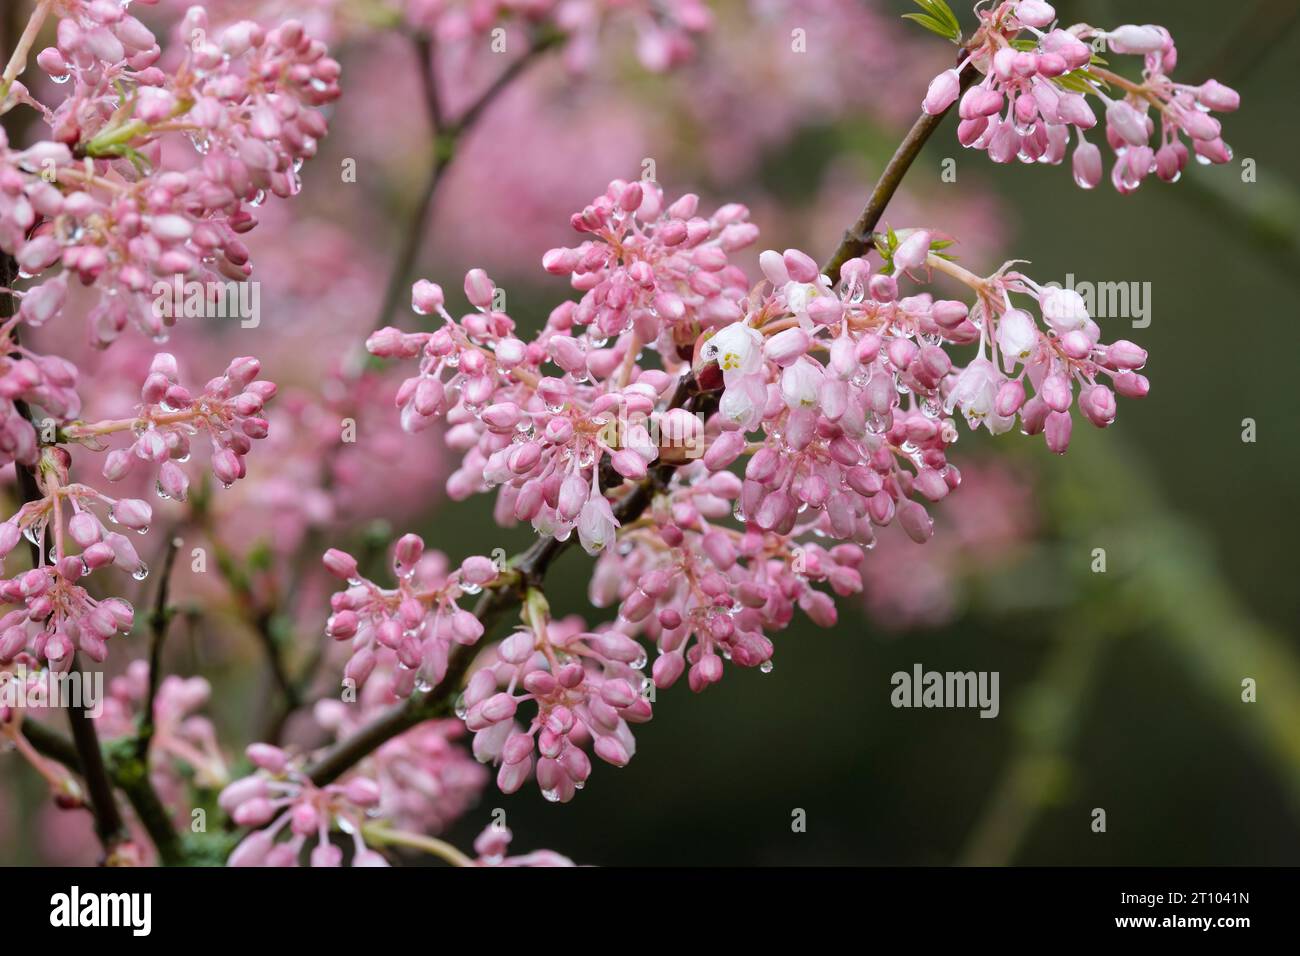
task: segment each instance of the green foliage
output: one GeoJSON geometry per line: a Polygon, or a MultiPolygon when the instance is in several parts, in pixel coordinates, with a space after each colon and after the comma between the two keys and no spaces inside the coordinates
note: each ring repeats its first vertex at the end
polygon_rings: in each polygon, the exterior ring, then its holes
{"type": "Polygon", "coordinates": [[[944,0],[912,0],[925,12],[904,14],[902,18],[911,20],[954,43],[960,44],[962,36],[959,22],[944,0]]]}

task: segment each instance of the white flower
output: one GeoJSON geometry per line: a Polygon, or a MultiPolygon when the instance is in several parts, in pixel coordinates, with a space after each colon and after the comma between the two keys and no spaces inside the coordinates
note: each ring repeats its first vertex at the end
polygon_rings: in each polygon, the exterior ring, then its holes
{"type": "Polygon", "coordinates": [[[608,502],[594,485],[593,492],[584,505],[578,519],[577,528],[582,546],[588,553],[593,555],[603,550],[614,541],[619,523],[615,518],[608,502]]]}
{"type": "Polygon", "coordinates": [[[945,403],[949,413],[956,407],[964,413],[972,427],[978,427],[979,423],[994,414],[994,405],[997,391],[1003,379],[994,364],[985,358],[976,358],[960,374],[945,403]]]}
{"type": "Polygon", "coordinates": [[[752,374],[761,366],[763,338],[759,332],[739,321],[722,329],[706,342],[706,356],[716,361],[723,373],[725,381],[729,384],[737,378],[752,374]]]}
{"type": "Polygon", "coordinates": [[[825,374],[824,369],[819,363],[805,357],[784,369],[782,373],[780,385],[783,398],[788,406],[794,409],[815,407],[818,402],[819,391],[823,383],[825,374]]]}
{"type": "Polygon", "coordinates": [[[1039,299],[1044,319],[1059,336],[1083,327],[1089,318],[1086,306],[1081,295],[1072,289],[1056,288],[1048,287],[1039,299]]]}
{"type": "Polygon", "coordinates": [[[766,389],[760,376],[750,376],[728,384],[720,400],[719,409],[721,415],[728,420],[740,426],[743,430],[748,431],[755,427],[761,419],[766,401],[766,389]]]}
{"type": "Polygon", "coordinates": [[[997,338],[998,344],[1009,368],[1017,362],[1027,360],[1033,352],[1038,340],[1038,329],[1032,317],[1024,310],[1012,309],[1003,314],[998,323],[997,338]]]}

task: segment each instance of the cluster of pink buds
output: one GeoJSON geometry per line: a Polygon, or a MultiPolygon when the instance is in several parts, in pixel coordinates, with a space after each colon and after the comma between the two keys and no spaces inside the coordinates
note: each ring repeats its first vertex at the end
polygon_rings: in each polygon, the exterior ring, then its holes
{"type": "Polygon", "coordinates": [[[643,690],[649,685],[642,671],[648,660],[644,649],[638,641],[616,630],[586,632],[580,619],[549,620],[540,595],[534,592],[524,613],[529,623],[495,647],[495,661],[474,672],[456,709],[475,736],[473,748],[476,758],[501,764],[496,781],[503,792],[513,793],[533,776],[546,800],[566,803],[585,785],[593,767],[585,749],[588,744],[599,758],[618,767],[626,766],[636,750],[630,724],[648,722],[653,712],[643,690]],[[525,724],[518,719],[520,705],[531,702],[535,711],[525,724]]]}
{"type": "Polygon", "coordinates": [[[71,83],[69,95],[48,110],[21,88],[19,98],[41,110],[52,130],[52,140],[15,152],[0,133],[0,248],[14,256],[26,277],[35,277],[59,263],[65,271],[24,292],[23,318],[41,322],[62,307],[69,275],[102,293],[88,317],[94,342],[107,345],[132,321],[157,340],[176,319],[175,308],[160,307],[157,284],[196,282],[211,296],[217,284],[246,279],[252,268],[241,236],[257,224],[248,206],[259,204],[268,192],[285,198],[298,192],[301,162],[314,155],[327,127],[321,108],[337,98],[339,65],[292,20],[269,32],[249,21],[234,23],[209,40],[205,10],[194,6],[185,17],[181,32],[186,39],[184,58],[171,74],[155,65],[160,50],[150,31],[113,0],[57,2],[57,45],[41,51],[36,62],[58,83],[71,83]],[[203,159],[184,171],[163,166],[163,138],[176,132],[187,135],[203,159]]]}
{"type": "Polygon", "coordinates": [[[134,618],[130,605],[118,598],[94,599],[80,583],[82,578],[110,563],[142,580],[149,571],[127,536],[108,529],[92,508],[105,506],[110,521],[143,534],[151,518],[151,506],[137,499],[112,499],[85,485],[67,482],[68,455],[61,449],[49,449],[41,461],[43,498],[25,504],[16,515],[0,525],[0,559],[8,555],[24,537],[33,544],[41,557],[38,566],[0,584],[0,598],[18,607],[0,618],[0,661],[10,660],[26,650],[58,671],[67,671],[78,649],[97,661],[106,659],[106,641],[115,634],[129,632],[134,618]],[[69,548],[68,537],[82,549],[77,554],[69,548]]]}
{"type": "MultiPolygon", "coordinates": [[[[664,353],[673,351],[661,337],[682,329],[687,335],[674,344],[690,348],[700,328],[720,327],[739,317],[739,302],[749,290],[744,271],[729,263],[729,255],[752,244],[758,238],[758,227],[747,221],[748,210],[740,204],[728,204],[706,219],[698,214],[698,197],[690,193],[665,207],[662,190],[653,182],[614,180],[600,197],[570,219],[575,230],[593,237],[576,247],[551,249],[543,258],[543,267],[554,275],[571,275],[574,289],[584,294],[577,303],[565,302],[552,313],[547,327],[558,333],[573,333],[587,327],[586,344],[599,350],[606,338],[636,328],[643,343],[655,342],[664,353]]],[[[582,351],[552,346],[552,359],[567,372],[581,374],[584,364],[582,351]]]]}
{"type": "Polygon", "coordinates": [[[419,374],[405,381],[397,396],[404,428],[414,432],[445,416],[448,444],[465,458],[448,481],[448,492],[456,500],[499,486],[497,518],[504,523],[528,520],[538,532],[565,539],[576,529],[583,546],[593,554],[612,543],[617,523],[600,486],[603,463],[624,479],[641,480],[665,443],[691,446],[703,428],[682,409],[656,410],[676,382],[670,372],[636,365],[643,346],[655,348],[670,369],[681,369],[703,328],[716,328],[738,320],[749,281],[727,254],[753,242],[757,232],[743,206],[727,205],[710,219],[696,216],[697,198],[689,195],[665,208],[662,192],[654,183],[616,181],[571,222],[578,231],[596,236],[576,248],[550,250],[543,259],[547,271],[569,275],[583,298],[556,307],[539,337],[526,344],[514,335],[515,322],[495,308],[494,284],[482,270],[472,270],[465,278],[465,294],[477,311],[457,320],[446,311],[442,289],[426,280],[415,284],[412,305],[418,314],[437,313],[445,323],[435,332],[405,333],[389,327],[372,334],[366,345],[372,353],[385,358],[419,358],[419,374]]]}
{"type": "Polygon", "coordinates": [[[792,526],[788,533],[764,529],[754,520],[741,531],[729,526],[726,520],[740,514],[743,480],[728,470],[709,471],[707,461],[688,465],[653,505],[648,517],[622,535],[623,547],[605,551],[598,560],[589,594],[594,606],[619,605],[619,626],[634,634],[644,633],[659,649],[651,674],[658,689],[672,686],[689,667],[688,684],[697,693],[722,679],[725,661],[770,672],[774,645],[767,635],[788,627],[796,606],[822,627],[833,626],[838,617],[832,596],[811,586],[817,582],[829,584],[837,595],[847,596],[863,589],[859,569],[864,556],[860,546],[844,543],[827,550],[816,543],[796,544],[793,538],[803,530],[792,526]]]}
{"type": "Polygon", "coordinates": [[[6,604],[19,606],[0,617],[0,662],[11,660],[26,650],[57,672],[70,671],[76,651],[82,651],[93,660],[102,661],[107,657],[107,640],[118,633],[129,633],[133,622],[133,610],[127,602],[118,598],[95,599],[77,582],[80,560],[75,558],[71,563],[61,561],[56,567],[47,566],[30,570],[16,578],[0,581],[0,597],[6,604]]]}
{"type": "MultiPolygon", "coordinates": [[[[111,0],[56,0],[57,12],[60,18],[56,34],[56,45],[41,51],[37,62],[55,81],[64,82],[75,72],[88,72],[109,65],[122,64],[124,68],[136,71],[146,70],[158,60],[161,51],[152,32],[139,20],[128,13],[128,3],[111,0]]],[[[147,5],[158,0],[142,0],[147,5]]]]}
{"type": "Polygon", "coordinates": [[[36,431],[31,422],[19,411],[18,402],[39,406],[59,420],[66,420],[80,414],[81,400],[76,390],[78,371],[75,365],[59,356],[38,354],[14,341],[7,327],[0,334],[0,411],[0,466],[16,461],[29,466],[35,464],[39,452],[36,431]]]}
{"type": "Polygon", "coordinates": [[[102,472],[109,481],[118,481],[139,469],[156,469],[156,493],[161,497],[184,501],[191,481],[181,465],[190,459],[193,436],[205,432],[211,447],[210,467],[218,482],[227,488],[246,473],[245,459],[254,441],[267,437],[269,425],[261,416],[264,405],[276,395],[275,384],[257,377],[262,366],[255,357],[242,357],[232,360],[222,375],[211,379],[197,397],[180,384],[177,361],[170,353],[157,353],[142,387],[139,411],[133,418],[73,424],[66,429],[67,438],[100,449],[104,437],[127,430],[134,436],[131,445],[108,453],[102,472]]]}
{"type": "Polygon", "coordinates": [[[932,233],[912,229],[888,251],[891,267],[874,273],[866,258],[848,261],[835,288],[804,252],[765,252],[760,260],[772,290],[743,321],[728,327],[703,344],[701,359],[720,368],[725,387],[720,407],[724,430],[703,458],[708,468],[725,468],[743,452],[749,453],[738,515],[762,529],[789,535],[796,526],[871,546],[874,526],[897,520],[914,540],[925,541],[933,527],[922,501],[939,501],[960,484],[960,472],[947,461],[947,449],[958,437],[950,413],[960,409],[972,426],[1007,432],[1018,414],[1027,433],[1046,432],[1049,448],[1061,454],[1068,446],[1074,389],[1078,386],[1080,410],[1101,428],[1115,419],[1115,391],[1134,398],[1145,394],[1149,384],[1136,370],[1144,365],[1147,353],[1126,340],[1106,346],[1076,291],[1038,285],[1019,273],[1002,271],[984,280],[932,251],[932,233]],[[967,284],[978,296],[973,308],[960,301],[900,294],[900,276],[927,276],[933,269],[967,284]],[[964,368],[955,366],[945,347],[978,342],[978,355],[964,368]],[[1011,302],[1011,293],[1030,295],[1038,302],[1045,328],[1011,302]],[[760,425],[765,435],[756,450],[746,436],[760,425]],[[1006,375],[987,356],[994,347],[1002,352],[1006,375]]]}
{"type": "MultiPolygon", "coordinates": [[[[470,756],[461,741],[466,729],[458,719],[428,720],[380,745],[359,766],[359,771],[379,785],[378,816],[408,831],[438,834],[465,813],[478,798],[489,777],[484,767],[470,756]]],[[[368,680],[355,703],[322,699],[313,710],[316,722],[339,740],[355,732],[396,698],[390,690],[399,672],[394,664],[382,667],[368,680]]],[[[385,650],[382,655],[392,657],[392,652],[385,650]]]]}
{"type": "Polygon", "coordinates": [[[337,831],[352,843],[351,866],[389,866],[387,859],[364,843],[363,827],[380,803],[381,787],[366,776],[353,774],[344,782],[317,788],[283,749],[268,744],[256,743],[246,748],[246,755],[257,769],[252,775],[234,781],[220,793],[219,804],[239,826],[254,828],[236,847],[227,861],[230,866],[295,867],[308,843],[314,843],[308,858],[312,867],[339,867],[344,862],[344,850],[330,838],[337,831]]]}
{"type": "MultiPolygon", "coordinates": [[[[934,533],[928,507],[959,487],[962,474],[947,458],[959,435],[955,415],[1000,434],[1019,419],[1026,434],[1044,432],[1051,451],[1066,451],[1074,403],[1099,428],[1114,420],[1116,395],[1145,395],[1144,351],[1129,341],[1106,344],[1077,292],[1037,284],[1008,264],[987,279],[974,275],[944,254],[949,238],[920,228],[875,237],[880,261],[849,259],[834,282],[801,250],[766,251],[758,257],[766,282],[754,287],[726,255],[754,239],[741,207],[727,207],[710,221],[696,217],[693,196],[666,207],[654,185],[616,181],[571,223],[594,239],[545,254],[546,270],[571,276],[581,299],[559,306],[532,342],[516,337],[514,322],[496,308],[494,285],[479,269],[466,276],[465,293],[477,311],[455,320],[432,282],[414,287],[415,311],[439,314],[445,324],[435,332],[379,331],[367,343],[374,355],[420,360],[398,396],[404,426],[414,430],[445,416],[448,444],[465,455],[449,486],[454,498],[499,485],[497,520],[530,520],[537,531],[564,540],[575,530],[587,551],[601,554],[590,588],[593,605],[619,607],[618,621],[592,633],[578,620],[551,621],[540,594],[530,593],[521,630],[501,643],[470,679],[456,710],[474,734],[474,756],[498,766],[497,785],[511,793],[534,775],[548,800],[569,801],[591,773],[587,749],[620,766],[634,753],[630,725],[650,717],[644,687],[669,688],[683,676],[697,693],[722,679],[725,661],[766,672],[772,668],[772,634],[788,626],[797,608],[822,627],[836,623],[835,599],[862,592],[864,559],[880,528],[896,522],[918,544],[934,533]],[[649,508],[621,527],[611,505],[660,460],[675,467],[655,472],[649,508]],[[936,273],[965,285],[975,303],[905,288],[928,283],[936,273]],[[674,404],[687,374],[702,403],[702,417],[674,404]],[[663,436],[689,430],[693,455],[681,456],[663,436]],[[642,637],[658,649],[650,682],[642,637]],[[958,346],[977,351],[964,366],[951,356],[958,346]],[[642,367],[643,349],[656,351],[660,368],[642,367]]],[[[441,667],[428,668],[429,603],[358,580],[336,600],[331,632],[369,647],[377,640],[436,684],[441,667]]],[[[335,555],[340,577],[355,574],[355,562],[335,555]]],[[[482,632],[473,618],[462,642],[476,641],[482,632]]],[[[435,666],[445,662],[446,639],[435,643],[435,666]]],[[[454,639],[454,613],[441,628],[454,639]]]]}
{"type": "MultiPolygon", "coordinates": [[[[984,77],[960,96],[958,138],[964,146],[985,150],[994,162],[1061,163],[1069,147],[1071,127],[1078,141],[1072,161],[1075,181],[1083,188],[1096,187],[1103,175],[1101,151],[1083,135],[1098,123],[1086,96],[1095,96],[1105,105],[1106,139],[1117,157],[1110,177],[1116,189],[1128,194],[1152,173],[1167,182],[1177,181],[1190,156],[1184,135],[1200,163],[1226,163],[1233,155],[1221,137],[1220,124],[1209,111],[1229,112],[1238,108],[1239,96],[1213,79],[1195,87],[1170,80],[1178,56],[1170,33],[1161,26],[1125,24],[1109,31],[1082,24],[1054,29],[1055,9],[1041,0],[1005,0],[978,12],[980,27],[965,49],[969,61],[984,77]],[[1103,67],[1093,53],[1100,50],[1143,57],[1141,82],[1132,81],[1103,67]],[[1161,128],[1157,144],[1150,145],[1157,118],[1161,128]]],[[[922,105],[926,112],[936,115],[949,107],[960,94],[959,68],[946,71],[933,80],[922,105]]]]}
{"type": "Polygon", "coordinates": [[[445,555],[436,551],[425,552],[423,539],[411,533],[396,541],[392,558],[392,569],[398,584],[387,590],[360,575],[356,558],[332,548],[324,556],[325,567],[349,587],[333,595],[326,633],[337,641],[351,641],[351,653],[344,677],[362,688],[387,649],[396,655],[399,670],[391,683],[391,692],[400,698],[436,685],[445,674],[453,645],[474,645],[485,630],[474,614],[458,606],[463,597],[477,594],[496,580],[499,570],[489,557],[472,556],[452,570],[445,555]]]}
{"type": "Polygon", "coordinates": [[[981,331],[979,355],[953,380],[945,398],[945,410],[960,410],[974,429],[982,425],[994,434],[1010,430],[1017,416],[1026,435],[1044,433],[1049,450],[1064,455],[1070,440],[1072,421],[1069,411],[1076,400],[1080,411],[1095,427],[1106,428],[1116,419],[1116,394],[1131,398],[1143,398],[1149,390],[1149,381],[1137,371],[1146,365],[1147,352],[1127,339],[1102,344],[1100,328],[1088,314],[1084,300],[1075,290],[1039,285],[1019,272],[1003,272],[979,282],[977,303],[970,318],[981,331]],[[1010,294],[1028,295],[1037,305],[1043,324],[1011,300],[1010,294]]]}

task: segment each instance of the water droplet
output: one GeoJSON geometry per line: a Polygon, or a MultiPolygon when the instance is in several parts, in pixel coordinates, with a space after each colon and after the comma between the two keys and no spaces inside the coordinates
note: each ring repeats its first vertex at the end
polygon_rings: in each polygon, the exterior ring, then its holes
{"type": "Polygon", "coordinates": [[[759,668],[762,673],[767,674],[772,672],[774,666],[771,659],[767,659],[762,662],[759,668]]]}
{"type": "Polygon", "coordinates": [[[132,577],[137,581],[143,581],[149,576],[149,569],[147,565],[141,563],[137,569],[132,573],[132,577]]]}
{"type": "Polygon", "coordinates": [[[457,696],[454,706],[454,712],[457,718],[463,720],[466,718],[468,711],[465,701],[464,693],[457,696]]]}
{"type": "Polygon", "coordinates": [[[543,789],[541,792],[542,796],[549,802],[555,803],[559,801],[560,797],[559,791],[556,789],[543,789]]]}

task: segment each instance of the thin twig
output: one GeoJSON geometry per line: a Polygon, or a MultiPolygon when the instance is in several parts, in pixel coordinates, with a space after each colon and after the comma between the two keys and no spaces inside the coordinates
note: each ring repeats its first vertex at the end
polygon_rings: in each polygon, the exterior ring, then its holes
{"type": "MultiPolygon", "coordinates": [[[[860,216],[846,232],[840,244],[821,269],[833,282],[838,281],[840,268],[848,260],[862,255],[871,248],[872,233],[907,172],[926,142],[944,119],[950,109],[935,115],[921,113],[883,170],[860,216]]],[[[967,64],[960,73],[960,90],[964,91],[979,74],[973,64],[967,64]]]]}
{"type": "Polygon", "coordinates": [[[158,584],[154,606],[148,620],[151,635],[149,662],[148,686],[136,742],[136,751],[139,758],[146,761],[155,730],[154,710],[158,688],[161,681],[162,653],[173,612],[168,606],[170,581],[181,541],[179,537],[174,536],[169,539],[158,584]]]}
{"type": "Polygon", "coordinates": [[[407,282],[420,251],[434,198],[454,161],[460,141],[478,121],[486,110],[534,61],[561,41],[562,34],[546,32],[538,35],[525,52],[513,61],[464,111],[459,118],[449,121],[444,118],[438,87],[432,45],[424,38],[415,38],[426,108],[433,131],[434,146],[431,171],[401,239],[373,327],[378,328],[386,324],[408,291],[407,282]]]}
{"type": "MultiPolygon", "coordinates": [[[[120,813],[104,761],[97,733],[91,719],[82,708],[69,702],[66,707],[73,743],[77,751],[80,765],[95,820],[95,829],[108,858],[111,859],[120,845],[129,840],[129,832],[120,813]]],[[[76,671],[79,667],[78,658],[74,655],[71,668],[76,671]]]]}

